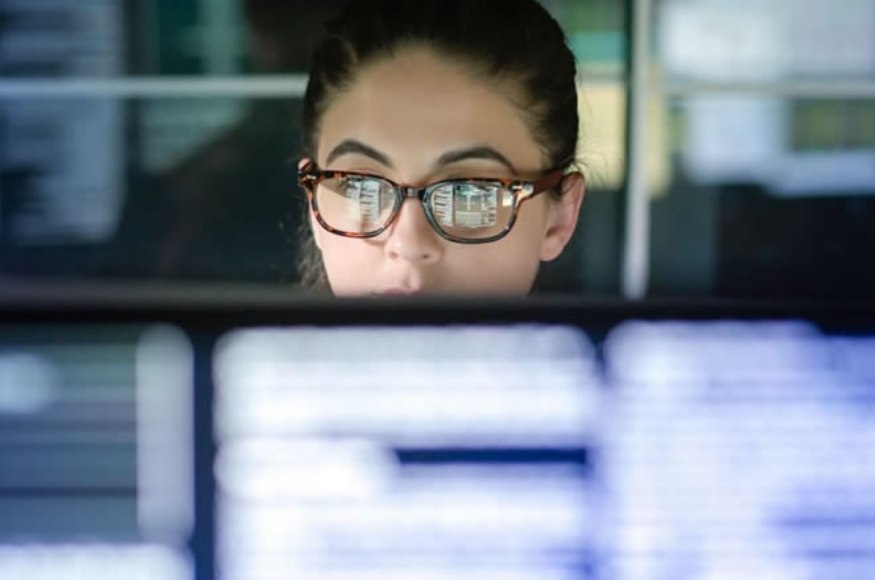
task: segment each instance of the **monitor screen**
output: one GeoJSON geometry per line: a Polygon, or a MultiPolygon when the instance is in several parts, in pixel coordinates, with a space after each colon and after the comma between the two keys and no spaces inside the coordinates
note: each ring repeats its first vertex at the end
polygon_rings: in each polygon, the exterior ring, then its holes
{"type": "Polygon", "coordinates": [[[140,579],[183,580],[193,578],[194,564],[186,546],[193,528],[193,467],[191,351],[183,334],[169,327],[120,324],[98,324],[83,322],[72,324],[1,325],[0,330],[0,578],[12,580],[87,579],[140,579]]]}
{"type": "Polygon", "coordinates": [[[598,447],[603,391],[591,344],[579,329],[559,326],[491,326],[322,328],[243,330],[224,337],[216,356],[216,390],[219,565],[224,579],[276,578],[285,574],[304,578],[585,578],[595,567],[604,491],[593,468],[591,452],[598,447]]]}
{"type": "Polygon", "coordinates": [[[17,316],[0,330],[0,578],[224,580],[273,578],[580,579],[864,578],[875,566],[875,319],[870,309],[855,318],[804,310],[662,309],[570,304],[491,308],[396,304],[248,310],[226,305],[215,309],[87,310],[17,316]]]}

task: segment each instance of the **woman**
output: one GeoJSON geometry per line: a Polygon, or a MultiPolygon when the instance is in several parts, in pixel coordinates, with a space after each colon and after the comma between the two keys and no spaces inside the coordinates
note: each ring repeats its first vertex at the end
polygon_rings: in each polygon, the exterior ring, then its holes
{"type": "Polygon", "coordinates": [[[327,36],[314,53],[303,109],[304,155],[299,164],[299,179],[310,200],[311,251],[303,266],[302,278],[312,287],[326,282],[335,295],[482,294],[524,295],[530,292],[541,262],[557,258],[573,234],[584,193],[584,179],[574,166],[578,129],[575,61],[558,24],[536,0],[356,0],[327,26],[327,36]]]}

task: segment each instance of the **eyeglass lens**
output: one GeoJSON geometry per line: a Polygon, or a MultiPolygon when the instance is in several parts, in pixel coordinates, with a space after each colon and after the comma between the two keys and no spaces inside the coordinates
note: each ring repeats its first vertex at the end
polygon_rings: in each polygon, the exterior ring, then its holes
{"type": "MultiPolygon", "coordinates": [[[[496,182],[444,182],[426,189],[426,210],[431,216],[433,224],[443,233],[451,237],[468,240],[486,239],[501,233],[512,220],[514,209],[514,197],[511,191],[496,182]]],[[[316,190],[316,202],[322,219],[331,227],[342,232],[360,234],[372,233],[385,227],[402,202],[401,196],[391,183],[377,178],[348,175],[324,179],[316,190]]]]}

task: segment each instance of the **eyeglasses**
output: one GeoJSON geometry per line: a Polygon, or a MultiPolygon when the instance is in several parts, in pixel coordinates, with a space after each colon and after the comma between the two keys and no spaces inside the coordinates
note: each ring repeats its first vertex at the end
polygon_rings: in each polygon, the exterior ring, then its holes
{"type": "Polygon", "coordinates": [[[538,194],[554,189],[562,182],[562,170],[555,170],[534,181],[471,178],[445,180],[421,188],[399,184],[379,176],[354,172],[321,170],[312,162],[308,162],[298,171],[298,181],[307,194],[313,213],[322,228],[337,235],[353,238],[370,238],[378,235],[387,229],[397,217],[406,198],[419,198],[429,223],[440,236],[452,242],[472,244],[493,242],[506,236],[513,226],[522,203],[538,194]]]}

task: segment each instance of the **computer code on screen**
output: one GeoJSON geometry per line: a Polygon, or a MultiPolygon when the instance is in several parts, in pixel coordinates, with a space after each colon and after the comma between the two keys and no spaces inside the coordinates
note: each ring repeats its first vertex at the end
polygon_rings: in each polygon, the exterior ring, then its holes
{"type": "Polygon", "coordinates": [[[240,331],[225,338],[216,361],[217,400],[219,572],[224,580],[288,577],[303,578],[565,579],[594,577],[602,493],[591,463],[598,441],[602,391],[591,343],[578,329],[526,326],[502,328],[443,328],[285,329],[240,331]]]}
{"type": "Polygon", "coordinates": [[[610,465],[616,577],[630,580],[681,578],[858,579],[875,575],[875,338],[825,336],[809,324],[790,322],[634,323],[620,326],[608,340],[607,361],[616,403],[607,455],[610,465]]]}

